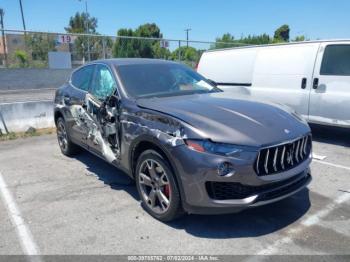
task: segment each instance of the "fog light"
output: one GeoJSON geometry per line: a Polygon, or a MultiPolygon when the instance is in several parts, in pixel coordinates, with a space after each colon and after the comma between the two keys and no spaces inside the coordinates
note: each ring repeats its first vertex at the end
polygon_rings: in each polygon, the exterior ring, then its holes
{"type": "Polygon", "coordinates": [[[228,162],[223,162],[218,165],[217,170],[219,176],[230,176],[234,174],[235,172],[234,168],[232,164],[228,162]]]}

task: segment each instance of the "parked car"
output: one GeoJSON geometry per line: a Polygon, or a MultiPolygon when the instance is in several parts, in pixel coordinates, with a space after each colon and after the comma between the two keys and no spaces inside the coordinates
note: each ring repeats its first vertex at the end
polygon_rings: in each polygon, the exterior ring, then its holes
{"type": "Polygon", "coordinates": [[[208,51],[203,54],[198,65],[198,72],[204,76],[218,83],[219,87],[227,91],[250,96],[255,99],[267,99],[271,101],[281,103],[291,107],[304,117],[308,122],[320,124],[350,128],[350,40],[340,41],[317,41],[236,48],[208,51]]]}
{"type": "Polygon", "coordinates": [[[57,128],[58,143],[63,154],[70,156],[79,151],[79,147],[84,148],[122,170],[135,180],[141,200],[146,211],[159,220],[168,221],[176,218],[184,211],[188,213],[219,213],[236,212],[245,208],[267,204],[286,198],[307,186],[311,179],[309,167],[311,160],[311,136],[309,127],[305,121],[293,112],[270,104],[230,98],[212,83],[188,67],[174,62],[148,59],[115,59],[92,62],[73,71],[70,80],[57,90],[55,97],[54,115],[57,128]]]}

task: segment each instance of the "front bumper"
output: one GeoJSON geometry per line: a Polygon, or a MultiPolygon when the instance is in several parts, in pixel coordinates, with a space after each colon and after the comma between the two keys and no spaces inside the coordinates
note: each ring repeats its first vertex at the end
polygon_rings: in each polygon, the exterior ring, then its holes
{"type": "Polygon", "coordinates": [[[238,212],[246,208],[264,205],[281,200],[294,194],[307,186],[311,180],[311,176],[309,166],[311,161],[311,157],[307,159],[294,168],[274,175],[258,176],[253,167],[258,152],[245,152],[234,157],[228,157],[196,152],[188,148],[184,146],[175,147],[172,152],[173,159],[177,172],[181,189],[183,206],[186,212],[200,214],[217,214],[238,212]],[[218,165],[223,162],[227,162],[232,164],[234,168],[234,174],[226,177],[222,177],[218,176],[217,169],[218,165]]]}

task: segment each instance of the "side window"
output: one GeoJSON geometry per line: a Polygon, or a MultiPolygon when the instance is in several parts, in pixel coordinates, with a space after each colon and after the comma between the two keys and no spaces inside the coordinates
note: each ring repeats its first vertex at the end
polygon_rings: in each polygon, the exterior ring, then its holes
{"type": "Polygon", "coordinates": [[[112,74],[109,69],[105,66],[101,65],[97,65],[95,71],[94,78],[91,85],[90,93],[97,98],[102,100],[106,98],[108,96],[112,95],[116,88],[116,84],[112,75],[112,74]]]}
{"type": "Polygon", "coordinates": [[[82,67],[82,68],[76,71],[72,74],[71,81],[73,85],[74,86],[79,89],[86,91],[88,91],[90,82],[92,78],[94,66],[90,65],[88,66],[82,67]]]}
{"type": "Polygon", "coordinates": [[[327,46],[324,52],[321,68],[320,73],[322,75],[333,75],[346,76],[350,76],[350,45],[331,45],[327,46]]]}

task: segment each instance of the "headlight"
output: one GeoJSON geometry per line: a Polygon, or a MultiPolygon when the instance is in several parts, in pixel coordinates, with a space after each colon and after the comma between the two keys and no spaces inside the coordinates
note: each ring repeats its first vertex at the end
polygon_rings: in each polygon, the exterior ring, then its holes
{"type": "Polygon", "coordinates": [[[222,155],[229,156],[231,156],[235,154],[243,151],[243,149],[238,146],[227,144],[219,143],[215,143],[208,140],[185,140],[186,145],[191,149],[200,152],[205,152],[222,155]]]}

